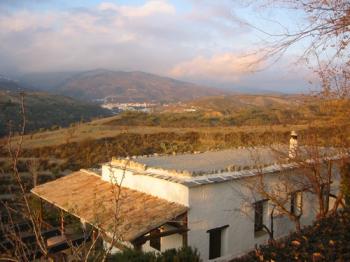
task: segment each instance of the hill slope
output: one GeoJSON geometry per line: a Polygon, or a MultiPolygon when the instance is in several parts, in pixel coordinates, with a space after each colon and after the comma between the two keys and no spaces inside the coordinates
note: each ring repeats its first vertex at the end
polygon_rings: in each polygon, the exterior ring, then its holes
{"type": "Polygon", "coordinates": [[[79,73],[80,72],[70,71],[68,72],[51,72],[33,73],[29,73],[22,75],[19,79],[21,84],[25,86],[32,87],[39,90],[46,91],[53,91],[61,86],[69,79],[73,77],[79,73]]]}
{"type": "Polygon", "coordinates": [[[255,110],[263,111],[268,109],[289,110],[293,110],[298,106],[305,103],[307,101],[311,101],[312,97],[304,97],[301,95],[262,95],[236,94],[234,95],[218,96],[204,97],[180,103],[176,103],[169,105],[166,107],[160,107],[159,110],[169,112],[182,112],[188,110],[198,111],[217,114],[218,115],[223,115],[234,114],[240,111],[255,110]]]}
{"type": "Polygon", "coordinates": [[[194,84],[152,74],[141,72],[130,72],[103,70],[95,70],[91,71],[73,74],[65,74],[65,81],[60,83],[56,81],[47,81],[54,78],[54,74],[48,75],[42,74],[42,76],[31,76],[31,80],[36,79],[37,83],[41,79],[47,82],[48,88],[60,94],[69,96],[80,99],[88,100],[92,100],[108,98],[108,102],[166,102],[188,100],[204,96],[221,95],[228,92],[217,89],[199,86],[194,84]],[[55,85],[54,87],[49,85],[55,85]]]}
{"type": "Polygon", "coordinates": [[[24,96],[26,116],[26,130],[31,131],[43,128],[49,128],[55,125],[58,126],[67,126],[72,123],[82,120],[89,120],[96,117],[109,115],[109,111],[103,109],[99,106],[94,104],[77,101],[71,98],[58,95],[54,95],[43,92],[39,92],[27,89],[24,89],[16,83],[8,81],[8,83],[4,82],[0,82],[0,137],[5,135],[8,131],[8,124],[11,120],[14,131],[18,130],[21,117],[20,114],[20,98],[19,91],[24,91],[24,96]]]}
{"type": "Polygon", "coordinates": [[[0,91],[33,91],[33,90],[26,88],[19,84],[19,82],[8,78],[4,76],[0,75],[0,91]]]}
{"type": "Polygon", "coordinates": [[[233,112],[237,110],[243,109],[254,108],[279,108],[290,109],[292,108],[301,102],[302,98],[301,96],[279,95],[230,95],[232,96],[227,96],[207,97],[188,102],[186,105],[189,106],[197,107],[203,110],[212,110],[222,112],[233,112]]]}

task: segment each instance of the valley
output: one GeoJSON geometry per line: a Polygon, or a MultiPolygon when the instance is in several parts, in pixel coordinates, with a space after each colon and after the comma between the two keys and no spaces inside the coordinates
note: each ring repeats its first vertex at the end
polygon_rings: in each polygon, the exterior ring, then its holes
{"type": "MultiPolygon", "coordinates": [[[[20,112],[21,96],[23,95],[27,128],[23,137],[16,133],[9,137],[4,135],[0,139],[0,201],[7,204],[0,209],[3,214],[0,219],[5,223],[9,223],[10,216],[17,223],[27,223],[26,211],[16,212],[23,209],[19,208],[18,191],[22,190],[19,184],[24,185],[22,194],[28,197],[30,209],[41,214],[37,216],[45,222],[40,229],[42,233],[59,234],[60,230],[68,236],[77,236],[76,241],[82,241],[84,234],[80,225],[80,220],[68,212],[59,211],[55,206],[44,202],[36,196],[29,194],[29,190],[37,185],[48,185],[50,181],[61,181],[80,171],[94,173],[93,177],[101,176],[101,163],[107,163],[114,158],[122,158],[133,159],[137,156],[175,156],[185,153],[189,155],[228,149],[256,148],[284,144],[289,140],[291,130],[297,131],[300,136],[299,141],[305,145],[316,135],[319,146],[342,146],[342,142],[337,139],[340,132],[350,134],[349,109],[349,100],[321,100],[316,97],[297,95],[254,95],[238,94],[209,96],[171,102],[115,102],[111,100],[107,103],[99,104],[47,92],[28,89],[13,83],[0,90],[0,103],[1,109],[0,116],[7,121],[11,119],[16,126],[20,127],[21,116],[20,112]],[[20,158],[13,158],[16,148],[20,148],[20,158]],[[116,110],[114,116],[110,110],[116,110]],[[12,168],[15,160],[16,169],[12,168]],[[63,219],[65,227],[61,228],[63,219]]],[[[116,255],[124,256],[124,252],[116,255]]]]}

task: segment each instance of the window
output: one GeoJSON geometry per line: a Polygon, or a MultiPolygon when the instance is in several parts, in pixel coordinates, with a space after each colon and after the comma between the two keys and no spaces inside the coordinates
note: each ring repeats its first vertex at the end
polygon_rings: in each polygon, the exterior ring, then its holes
{"type": "Polygon", "coordinates": [[[266,204],[268,200],[262,200],[254,203],[254,232],[256,232],[263,231],[264,219],[265,214],[266,204]]]}
{"type": "Polygon", "coordinates": [[[222,250],[222,234],[223,230],[227,228],[230,225],[226,225],[224,226],[208,230],[207,233],[209,233],[209,259],[213,259],[221,256],[222,250]]]}
{"type": "Polygon", "coordinates": [[[159,251],[161,250],[161,240],[159,236],[160,232],[161,232],[160,229],[155,229],[151,231],[150,232],[151,239],[150,240],[150,246],[159,251]]]}
{"type": "Polygon", "coordinates": [[[296,191],[291,194],[291,201],[290,212],[295,215],[298,216],[299,216],[302,214],[303,200],[303,195],[302,191],[296,191]]]}

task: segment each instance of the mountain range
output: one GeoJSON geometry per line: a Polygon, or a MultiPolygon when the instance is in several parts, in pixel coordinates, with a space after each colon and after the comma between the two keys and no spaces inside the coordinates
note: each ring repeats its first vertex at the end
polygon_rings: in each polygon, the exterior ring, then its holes
{"type": "Polygon", "coordinates": [[[214,88],[211,88],[152,74],[138,71],[128,72],[99,69],[85,72],[51,73],[41,73],[24,75],[20,80],[24,85],[59,94],[73,97],[82,100],[92,101],[97,100],[104,100],[116,102],[172,102],[196,99],[200,97],[222,95],[230,92],[214,88]]]}

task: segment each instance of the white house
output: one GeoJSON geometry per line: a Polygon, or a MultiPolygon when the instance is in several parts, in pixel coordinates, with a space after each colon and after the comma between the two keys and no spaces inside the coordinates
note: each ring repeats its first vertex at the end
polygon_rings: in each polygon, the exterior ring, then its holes
{"type": "MultiPolygon", "coordinates": [[[[189,245],[197,248],[203,260],[227,260],[253,249],[256,244],[266,243],[269,237],[263,226],[269,227],[272,218],[275,238],[282,237],[294,229],[294,225],[288,217],[276,212],[271,217],[272,202],[260,196],[247,187],[247,183],[259,174],[263,176],[269,184],[279,183],[278,176],[283,173],[292,176],[298,172],[303,172],[293,160],[279,161],[274,151],[269,148],[241,148],[218,151],[211,151],[202,153],[160,156],[156,155],[135,157],[130,159],[115,159],[102,165],[102,171],[83,170],[51,182],[36,187],[31,191],[41,198],[76,216],[104,232],[107,240],[118,239],[117,248],[124,246],[132,246],[146,251],[153,250],[163,251],[167,249],[189,245]]],[[[316,198],[311,194],[301,190],[285,194],[293,194],[286,206],[296,212],[302,212],[300,223],[307,226],[314,220],[317,209],[316,198]]],[[[297,144],[293,135],[292,147],[285,153],[295,157],[297,144]]],[[[336,192],[338,187],[336,179],[331,190],[336,192]]]]}

